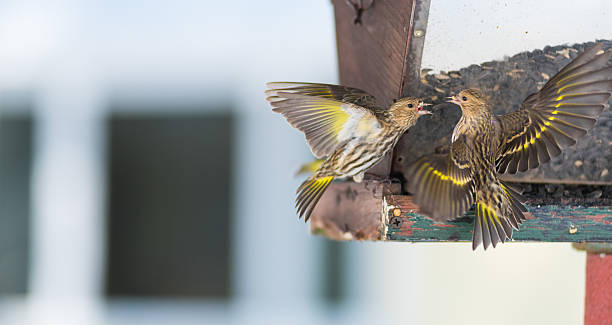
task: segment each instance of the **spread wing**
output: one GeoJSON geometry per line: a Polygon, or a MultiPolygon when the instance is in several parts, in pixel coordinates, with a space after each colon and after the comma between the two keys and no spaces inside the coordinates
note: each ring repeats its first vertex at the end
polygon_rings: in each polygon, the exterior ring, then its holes
{"type": "Polygon", "coordinates": [[[600,114],[608,104],[612,91],[612,67],[609,62],[612,55],[612,50],[603,51],[601,42],[588,49],[577,57],[546,83],[540,91],[527,97],[518,110],[499,117],[497,121],[499,140],[496,163],[498,172],[515,174],[517,170],[522,172],[534,168],[560,154],[562,149],[575,144],[595,123],[600,114]]]}
{"type": "MultiPolygon", "coordinates": [[[[292,93],[291,89],[279,88],[274,88],[265,92],[270,96],[266,98],[270,103],[274,111],[283,114],[290,124],[305,134],[308,143],[314,155],[318,158],[327,156],[353,138],[365,137],[382,129],[382,125],[372,110],[355,104],[341,101],[328,96],[316,96],[311,93],[306,95],[302,89],[292,93]]],[[[273,87],[277,83],[272,83],[268,85],[273,87]]]]}
{"type": "Polygon", "coordinates": [[[435,154],[422,157],[410,166],[405,176],[409,183],[409,192],[414,195],[414,201],[419,207],[420,213],[427,215],[438,221],[454,219],[462,216],[472,205],[474,201],[474,184],[471,170],[468,163],[468,152],[463,137],[459,137],[452,145],[450,154],[435,154]]]}
{"type": "Polygon", "coordinates": [[[269,96],[274,96],[279,91],[331,99],[372,109],[377,108],[375,97],[360,89],[338,85],[311,83],[283,82],[271,82],[266,84],[270,89],[265,92],[269,96]]]}

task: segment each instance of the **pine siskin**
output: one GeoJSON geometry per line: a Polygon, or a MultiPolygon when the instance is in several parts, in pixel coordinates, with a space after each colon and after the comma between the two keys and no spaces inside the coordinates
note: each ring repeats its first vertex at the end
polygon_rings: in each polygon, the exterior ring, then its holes
{"type": "Polygon", "coordinates": [[[450,154],[425,156],[418,160],[407,169],[406,177],[410,182],[409,191],[415,195],[414,200],[420,207],[421,212],[437,220],[447,220],[461,217],[475,202],[476,206],[472,245],[474,251],[482,241],[485,251],[492,242],[493,248],[499,243],[512,238],[513,228],[517,229],[525,218],[523,212],[528,211],[521,203],[525,200],[514,190],[498,178],[498,173],[514,173],[536,167],[561,153],[562,149],[572,145],[590,129],[606,106],[612,94],[612,67],[609,63],[612,50],[602,51],[602,44],[596,44],[577,57],[546,83],[540,91],[527,97],[518,110],[501,116],[493,116],[491,104],[477,89],[463,90],[449,100],[461,107],[462,117],[454,129],[450,154]]]}
{"type": "Polygon", "coordinates": [[[359,183],[363,178],[364,172],[378,162],[396,143],[401,135],[417,122],[418,117],[431,113],[423,109],[424,104],[420,99],[407,97],[396,101],[386,110],[378,107],[374,97],[361,90],[337,85],[283,82],[268,83],[267,98],[275,112],[282,113],[290,124],[305,134],[308,143],[314,155],[318,158],[326,157],[319,168],[298,188],[296,206],[300,219],[303,215],[307,221],[318,201],[332,180],[337,177],[351,177],[359,183]]]}

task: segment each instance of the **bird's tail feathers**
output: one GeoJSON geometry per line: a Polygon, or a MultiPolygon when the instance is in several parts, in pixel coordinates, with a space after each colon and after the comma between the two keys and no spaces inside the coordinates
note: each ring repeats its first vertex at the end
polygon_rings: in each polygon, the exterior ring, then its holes
{"type": "Polygon", "coordinates": [[[331,182],[335,178],[332,176],[316,177],[312,176],[303,182],[301,186],[297,190],[296,207],[298,211],[299,218],[305,217],[305,221],[308,221],[313,211],[321,197],[331,182]]]}
{"type": "Polygon", "coordinates": [[[510,186],[503,182],[499,181],[501,192],[493,196],[500,198],[500,204],[496,204],[477,197],[476,204],[475,219],[473,233],[472,248],[474,250],[482,243],[485,250],[492,244],[494,248],[501,240],[502,244],[507,239],[512,239],[513,228],[518,230],[519,225],[527,218],[522,214],[528,210],[523,206],[524,198],[519,193],[510,186]]]}

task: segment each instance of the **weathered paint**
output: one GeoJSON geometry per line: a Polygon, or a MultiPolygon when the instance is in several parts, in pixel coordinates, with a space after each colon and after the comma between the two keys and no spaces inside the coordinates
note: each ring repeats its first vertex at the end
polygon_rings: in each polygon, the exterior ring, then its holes
{"type": "MultiPolygon", "coordinates": [[[[599,207],[545,205],[547,206],[527,206],[531,214],[521,226],[519,231],[514,231],[513,238],[516,241],[576,242],[612,242],[612,206],[599,207]]],[[[456,220],[445,222],[437,222],[416,213],[409,197],[394,196],[395,205],[401,208],[403,212],[400,218],[401,222],[398,228],[388,222],[384,228],[384,240],[395,241],[429,242],[444,241],[471,241],[474,215],[473,211],[469,211],[466,216],[456,220]]]]}
{"type": "Polygon", "coordinates": [[[588,253],[587,258],[585,301],[585,316],[584,325],[608,324],[612,324],[612,255],[601,254],[597,253],[588,253]]]}

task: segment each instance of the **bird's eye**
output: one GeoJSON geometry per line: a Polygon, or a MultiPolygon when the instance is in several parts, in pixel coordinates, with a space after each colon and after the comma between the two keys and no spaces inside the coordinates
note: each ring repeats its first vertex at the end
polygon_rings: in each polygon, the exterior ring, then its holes
{"type": "Polygon", "coordinates": [[[467,101],[467,97],[465,96],[463,96],[462,99],[463,101],[467,101]]]}
{"type": "Polygon", "coordinates": [[[408,106],[407,104],[408,108],[412,108],[413,106],[413,104],[408,104],[408,106]]]}

